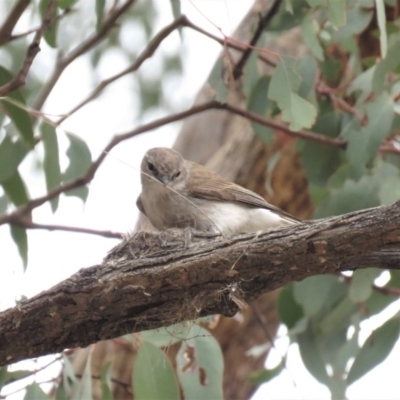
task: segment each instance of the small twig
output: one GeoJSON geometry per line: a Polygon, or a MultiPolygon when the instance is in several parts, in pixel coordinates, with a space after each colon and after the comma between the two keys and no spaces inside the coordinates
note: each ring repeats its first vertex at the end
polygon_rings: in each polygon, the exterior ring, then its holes
{"type": "Polygon", "coordinates": [[[152,56],[163,40],[179,27],[183,25],[183,21],[187,18],[185,16],[181,16],[172,23],[164,28],[151,40],[147,46],[138,57],[133,64],[132,64],[127,68],[109,78],[102,81],[94,90],[90,95],[66,114],[61,117],[55,124],[58,125],[89,102],[98,97],[101,92],[109,85],[124,76],[139,69],[143,62],[152,56]]]}
{"type": "MultiPolygon", "coordinates": [[[[190,28],[206,36],[219,43],[240,51],[245,51],[247,48],[246,44],[237,41],[228,37],[224,40],[208,32],[194,24],[184,15],[181,16],[161,30],[149,43],[136,60],[127,68],[109,78],[104,80],[93,90],[91,94],[67,113],[60,118],[56,123],[56,125],[60,125],[64,120],[68,118],[88,103],[98,97],[102,93],[105,88],[117,80],[126,75],[139,69],[143,62],[152,56],[164,39],[170,35],[173,31],[181,26],[190,28]]],[[[274,66],[277,64],[260,53],[259,58],[269,65],[274,66]]],[[[260,49],[253,48],[253,50],[258,50],[260,49]]]]}
{"type": "MultiPolygon", "coordinates": [[[[19,39],[37,31],[40,29],[40,25],[39,27],[33,28],[29,30],[22,33],[11,35],[7,41],[7,43],[19,39]]],[[[64,17],[72,11],[70,10],[72,9],[68,8],[64,10],[63,11],[61,14],[57,15],[56,20],[57,21],[61,20],[64,17]]]]}
{"type": "Polygon", "coordinates": [[[260,20],[252,38],[247,49],[243,53],[241,57],[236,64],[233,70],[233,78],[236,80],[242,75],[244,66],[245,65],[253,50],[252,50],[251,46],[255,46],[263,32],[265,28],[278,11],[283,0],[275,0],[274,2],[264,17],[259,19],[260,20]]]}
{"type": "Polygon", "coordinates": [[[308,140],[331,146],[340,148],[345,149],[347,145],[347,142],[339,139],[333,138],[316,133],[302,130],[294,131],[289,128],[287,124],[283,123],[270,119],[264,118],[256,114],[227,103],[218,103],[218,106],[214,108],[224,109],[229,111],[235,114],[240,115],[254,122],[282,131],[291,136],[295,137],[299,137],[308,140]]]}
{"type": "Polygon", "coordinates": [[[25,84],[26,78],[34,59],[40,50],[40,42],[44,31],[48,28],[52,21],[52,17],[54,10],[56,6],[56,0],[50,0],[49,4],[44,17],[41,27],[37,31],[32,42],[28,48],[26,55],[21,68],[13,80],[4,85],[0,89],[0,96],[3,96],[25,84]]]}
{"type": "Polygon", "coordinates": [[[0,46],[8,42],[13,30],[19,19],[25,10],[28,6],[31,0],[18,0],[0,29],[0,46]]]}
{"type": "Polygon", "coordinates": [[[68,54],[58,60],[54,70],[48,81],[47,81],[37,99],[33,108],[38,111],[42,109],[44,103],[63,72],[67,66],[80,56],[85,53],[106,38],[107,34],[112,28],[116,26],[116,20],[137,0],[126,0],[120,7],[113,9],[105,20],[100,30],[93,34],[83,41],[68,54]]]}
{"type": "Polygon", "coordinates": [[[360,112],[345,101],[341,98],[337,97],[334,93],[336,91],[326,86],[322,81],[316,86],[316,91],[321,94],[328,95],[331,100],[334,106],[342,110],[353,114],[356,119],[362,124],[366,124],[366,119],[360,112]]]}
{"type": "Polygon", "coordinates": [[[111,238],[122,239],[124,234],[110,231],[104,231],[85,228],[59,225],[43,224],[34,223],[20,217],[15,217],[10,223],[14,225],[28,229],[39,229],[53,231],[62,231],[80,233],[95,235],[101,236],[107,238],[111,238]]]}

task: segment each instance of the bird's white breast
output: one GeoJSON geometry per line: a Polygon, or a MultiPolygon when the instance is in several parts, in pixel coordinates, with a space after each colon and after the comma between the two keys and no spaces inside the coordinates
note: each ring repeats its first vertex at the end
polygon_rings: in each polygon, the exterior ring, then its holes
{"type": "Polygon", "coordinates": [[[233,203],[225,202],[213,202],[212,206],[208,208],[208,215],[222,234],[231,235],[247,232],[254,232],[280,226],[292,224],[287,220],[281,218],[278,214],[266,209],[258,208],[253,208],[233,203]]]}

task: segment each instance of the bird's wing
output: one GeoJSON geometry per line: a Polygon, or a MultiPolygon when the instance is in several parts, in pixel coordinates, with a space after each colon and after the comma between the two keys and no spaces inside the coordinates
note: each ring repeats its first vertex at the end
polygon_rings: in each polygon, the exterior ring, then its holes
{"type": "Polygon", "coordinates": [[[234,183],[225,180],[217,174],[203,166],[192,162],[186,161],[190,176],[186,187],[190,196],[212,200],[233,202],[257,208],[263,208],[271,211],[279,215],[284,219],[294,222],[299,222],[301,221],[277,207],[265,201],[261,196],[234,183]],[[207,180],[204,176],[205,168],[207,171],[207,180]]]}

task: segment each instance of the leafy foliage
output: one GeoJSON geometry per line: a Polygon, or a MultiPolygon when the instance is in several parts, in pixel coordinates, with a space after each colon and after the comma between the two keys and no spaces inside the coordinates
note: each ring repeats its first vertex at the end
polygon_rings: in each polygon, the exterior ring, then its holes
{"type": "MultiPolygon", "coordinates": [[[[315,209],[314,218],[330,216],[390,203],[400,199],[399,101],[400,51],[400,22],[393,2],[380,0],[285,0],[255,46],[267,49],[263,52],[253,51],[246,62],[238,86],[242,85],[245,109],[267,120],[282,120],[294,134],[301,132],[296,144],[315,209]],[[295,27],[301,32],[304,48],[299,58],[269,51],[272,41],[295,27]],[[344,145],[330,145],[321,139],[341,140],[344,145]],[[320,136],[320,141],[306,132],[320,136]]],[[[333,398],[345,398],[347,387],[385,360],[400,336],[399,316],[390,317],[370,334],[365,343],[360,344],[361,322],[384,311],[397,299],[392,289],[400,288],[399,273],[391,270],[389,281],[382,287],[377,287],[376,280],[382,272],[370,267],[345,276],[321,276],[290,284],[281,290],[278,303],[279,318],[287,326],[290,342],[298,344],[304,364],[315,379],[328,387],[333,398]]],[[[0,182],[3,192],[0,196],[0,215],[28,204],[33,183],[21,172],[24,159],[35,159],[48,192],[85,176],[92,164],[96,153],[81,136],[64,130],[57,120],[40,114],[42,106],[36,99],[46,95],[49,76],[33,64],[25,84],[0,98],[0,182]],[[29,108],[36,108],[39,113],[32,113],[29,108]]],[[[140,334],[134,341],[138,354],[133,369],[131,387],[136,398],[197,398],[222,398],[223,357],[220,347],[209,331],[197,324],[186,324],[140,334]],[[171,359],[167,349],[176,345],[176,354],[171,359]]],[[[61,56],[75,54],[82,39],[102,34],[105,22],[115,10],[110,1],[92,0],[90,10],[76,0],[58,0],[51,23],[44,32],[42,46],[50,46],[45,50],[54,56],[52,66],[58,68],[54,48],[61,56]]],[[[102,76],[102,65],[111,51],[119,51],[130,64],[138,60],[139,48],[126,45],[122,30],[132,28],[143,37],[143,47],[155,37],[158,18],[153,1],[140,1],[128,8],[109,30],[82,53],[90,61],[93,89],[106,87],[109,83],[102,76]]],[[[162,105],[168,110],[173,110],[164,87],[165,75],[182,72],[181,54],[168,51],[160,55],[159,67],[146,74],[144,68],[124,76],[139,94],[138,119],[151,114],[162,105]]],[[[55,398],[92,398],[93,382],[90,356],[81,378],[76,376],[69,358],[63,356],[63,367],[55,398]]],[[[0,51],[0,87],[12,81],[23,63],[29,41],[26,34],[2,45],[0,51]]],[[[219,102],[228,102],[234,88],[232,59],[227,46],[209,74],[208,82],[219,102]]],[[[16,244],[25,269],[28,263],[28,233],[23,226],[10,225],[10,235],[16,244]]],[[[107,363],[100,372],[102,398],[113,398],[112,363],[107,363]]],[[[255,386],[276,378],[285,367],[283,361],[273,370],[261,370],[247,379],[255,386]]],[[[0,368],[0,389],[29,376],[29,371],[12,371],[0,368]]],[[[35,23],[42,21],[51,0],[42,0],[31,4],[27,11],[35,23]]],[[[266,124],[252,122],[253,131],[266,143],[274,142],[276,130],[266,124]]],[[[49,398],[39,385],[35,382],[27,384],[25,398],[49,398]]],[[[89,186],[85,184],[63,194],[67,196],[78,196],[85,203],[89,194],[89,186]]],[[[180,1],[170,0],[174,19],[181,15],[180,1]]],[[[58,210],[59,196],[49,199],[53,214],[58,210]]],[[[12,5],[4,2],[2,9],[7,16],[12,5]]]]}

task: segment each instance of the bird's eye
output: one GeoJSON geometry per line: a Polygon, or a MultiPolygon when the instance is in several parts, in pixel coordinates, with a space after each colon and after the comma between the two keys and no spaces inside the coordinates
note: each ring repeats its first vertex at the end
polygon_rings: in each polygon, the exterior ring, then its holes
{"type": "Polygon", "coordinates": [[[148,167],[149,171],[154,171],[155,169],[153,164],[149,162],[148,163],[148,167]]]}
{"type": "Polygon", "coordinates": [[[176,178],[180,176],[181,172],[179,170],[174,176],[173,178],[175,179],[176,178]]]}

